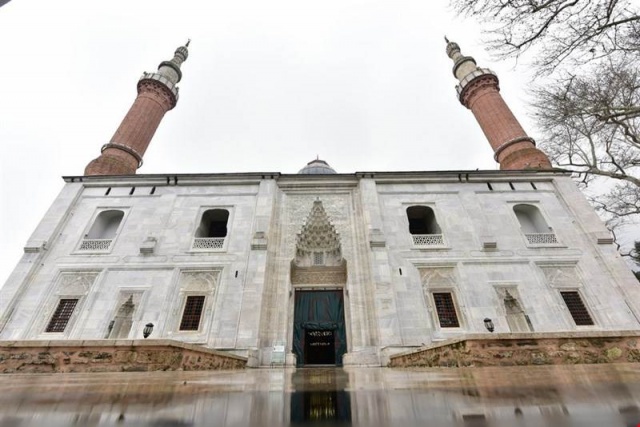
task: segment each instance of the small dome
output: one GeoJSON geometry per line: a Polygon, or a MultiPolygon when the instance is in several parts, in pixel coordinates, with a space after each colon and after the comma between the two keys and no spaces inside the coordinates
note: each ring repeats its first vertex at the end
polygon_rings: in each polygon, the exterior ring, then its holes
{"type": "Polygon", "coordinates": [[[324,161],[319,159],[315,159],[310,162],[303,168],[297,174],[311,174],[309,175],[318,174],[336,174],[337,172],[332,168],[324,161]]]}

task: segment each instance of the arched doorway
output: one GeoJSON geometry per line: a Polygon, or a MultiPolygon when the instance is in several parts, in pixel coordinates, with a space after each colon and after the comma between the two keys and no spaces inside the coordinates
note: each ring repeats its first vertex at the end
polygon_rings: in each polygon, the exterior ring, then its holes
{"type": "Polygon", "coordinates": [[[344,307],[344,291],[347,275],[346,261],[342,257],[339,236],[326,214],[321,201],[317,200],[313,205],[306,222],[297,236],[296,245],[296,255],[291,264],[291,281],[294,291],[293,337],[292,347],[297,366],[342,365],[342,358],[347,349],[344,307]]]}
{"type": "Polygon", "coordinates": [[[299,366],[322,365],[342,365],[342,357],[346,350],[346,335],[344,317],[344,303],[342,290],[300,290],[295,291],[294,313],[293,350],[299,366]]]}

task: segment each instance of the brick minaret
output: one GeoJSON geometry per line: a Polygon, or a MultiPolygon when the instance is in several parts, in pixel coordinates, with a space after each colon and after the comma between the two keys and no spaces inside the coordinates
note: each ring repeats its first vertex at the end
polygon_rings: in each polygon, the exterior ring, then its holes
{"type": "Polygon", "coordinates": [[[165,113],[175,107],[178,100],[178,90],[177,83],[181,80],[182,74],[180,66],[187,58],[189,41],[185,46],[181,46],[175,52],[173,59],[161,62],[156,73],[144,73],[138,82],[137,87],[138,95],[130,109],[108,144],[102,147],[100,156],[89,163],[85,170],[85,175],[133,175],[142,164],[142,158],[151,140],[165,113]]]}
{"type": "Polygon", "coordinates": [[[453,70],[454,76],[461,82],[456,87],[460,102],[472,111],[495,153],[493,158],[500,163],[501,170],[542,169],[551,169],[550,161],[544,153],[535,147],[535,141],[527,135],[499,93],[499,81],[497,75],[491,70],[477,67],[473,57],[463,56],[458,45],[445,38],[447,42],[447,54],[454,62],[453,70]]]}

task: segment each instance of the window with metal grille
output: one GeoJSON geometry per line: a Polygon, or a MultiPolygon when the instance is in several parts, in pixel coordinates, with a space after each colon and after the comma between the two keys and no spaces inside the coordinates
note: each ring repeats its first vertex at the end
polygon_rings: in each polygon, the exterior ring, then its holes
{"type": "Polygon", "coordinates": [[[439,322],[441,327],[460,327],[455,307],[451,293],[447,292],[442,292],[440,293],[433,293],[434,300],[439,322]]]}
{"type": "Polygon", "coordinates": [[[205,296],[188,296],[185,305],[179,330],[198,330],[201,316],[204,304],[205,296]]]}
{"type": "Polygon", "coordinates": [[[576,291],[565,291],[560,293],[574,321],[578,326],[589,325],[593,325],[594,323],[578,292],[576,291]]]}
{"type": "Polygon", "coordinates": [[[46,332],[64,332],[65,329],[68,323],[77,304],[78,299],[61,299],[45,331],[46,332]]]}

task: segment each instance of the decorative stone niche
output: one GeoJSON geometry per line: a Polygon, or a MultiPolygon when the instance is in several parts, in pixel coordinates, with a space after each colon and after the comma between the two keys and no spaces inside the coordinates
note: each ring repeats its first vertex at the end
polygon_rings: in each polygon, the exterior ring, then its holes
{"type": "Polygon", "coordinates": [[[346,261],[342,256],[340,237],[335,228],[331,223],[320,200],[315,200],[306,221],[296,239],[296,252],[295,257],[291,263],[291,281],[293,285],[334,284],[345,284],[347,277],[347,268],[346,261]]]}

